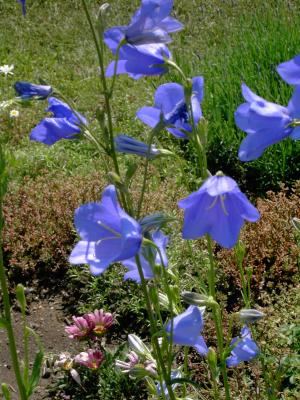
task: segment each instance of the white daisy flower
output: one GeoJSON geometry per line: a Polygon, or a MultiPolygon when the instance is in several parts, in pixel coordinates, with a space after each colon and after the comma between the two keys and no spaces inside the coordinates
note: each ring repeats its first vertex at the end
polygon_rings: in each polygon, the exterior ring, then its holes
{"type": "Polygon", "coordinates": [[[20,113],[19,112],[19,111],[14,109],[10,111],[10,118],[18,118],[20,113]]]}
{"type": "Polygon", "coordinates": [[[14,65],[9,65],[5,64],[7,65],[0,66],[0,73],[2,73],[6,76],[9,75],[13,75],[13,72],[12,72],[14,68],[14,65]]]}

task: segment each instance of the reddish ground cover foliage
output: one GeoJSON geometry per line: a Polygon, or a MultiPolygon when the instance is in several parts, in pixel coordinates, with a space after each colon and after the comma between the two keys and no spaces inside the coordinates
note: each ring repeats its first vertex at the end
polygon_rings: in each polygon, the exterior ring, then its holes
{"type": "MultiPolygon", "coordinates": [[[[293,217],[300,217],[300,184],[291,191],[283,187],[280,193],[268,192],[266,199],[258,199],[257,206],[261,214],[260,220],[256,223],[248,223],[242,231],[241,238],[246,247],[246,253],[243,264],[244,268],[250,267],[253,271],[252,280],[252,288],[257,293],[263,289],[279,289],[284,284],[289,284],[295,282],[299,268],[300,254],[299,239],[291,222],[293,217]]],[[[218,259],[224,269],[226,275],[231,280],[232,284],[240,286],[239,274],[233,250],[228,250],[222,249],[217,254],[218,259]]]]}

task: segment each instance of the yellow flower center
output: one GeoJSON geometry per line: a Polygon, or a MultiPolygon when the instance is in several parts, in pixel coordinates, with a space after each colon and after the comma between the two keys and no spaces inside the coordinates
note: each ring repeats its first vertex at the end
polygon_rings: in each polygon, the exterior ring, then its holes
{"type": "Polygon", "coordinates": [[[102,335],[106,332],[106,328],[102,325],[100,325],[100,324],[96,326],[93,330],[93,332],[97,335],[101,336],[102,335]]]}

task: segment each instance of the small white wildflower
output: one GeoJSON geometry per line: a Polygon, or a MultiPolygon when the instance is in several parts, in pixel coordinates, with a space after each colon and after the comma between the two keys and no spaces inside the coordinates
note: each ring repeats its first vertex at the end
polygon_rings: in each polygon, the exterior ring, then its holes
{"type": "Polygon", "coordinates": [[[14,68],[14,65],[2,65],[4,66],[0,66],[0,73],[3,73],[5,76],[9,75],[13,75],[13,72],[12,72],[14,68]]]}
{"type": "Polygon", "coordinates": [[[18,118],[20,113],[19,112],[19,111],[14,109],[10,111],[10,118],[18,118]]]}

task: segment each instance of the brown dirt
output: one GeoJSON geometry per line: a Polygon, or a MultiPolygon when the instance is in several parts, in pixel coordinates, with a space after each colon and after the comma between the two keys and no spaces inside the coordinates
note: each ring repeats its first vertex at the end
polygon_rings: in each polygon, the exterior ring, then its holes
{"type": "MultiPolygon", "coordinates": [[[[63,309],[62,298],[58,296],[47,299],[42,299],[36,296],[28,306],[27,325],[31,328],[39,335],[44,348],[45,355],[58,354],[63,351],[67,351],[72,352],[75,348],[74,344],[67,336],[64,330],[66,324],[63,309]]],[[[1,329],[0,334],[0,383],[5,382],[10,386],[12,396],[12,400],[19,400],[16,383],[12,367],[7,341],[6,332],[1,329]]],[[[47,394],[46,388],[52,381],[51,371],[47,370],[43,370],[44,374],[40,381],[39,386],[30,400],[50,399],[47,394]]],[[[21,313],[13,309],[13,316],[14,330],[16,334],[18,351],[23,355],[22,344],[22,334],[21,313]]],[[[30,348],[31,362],[33,361],[37,348],[34,338],[30,338],[30,348]]]]}

